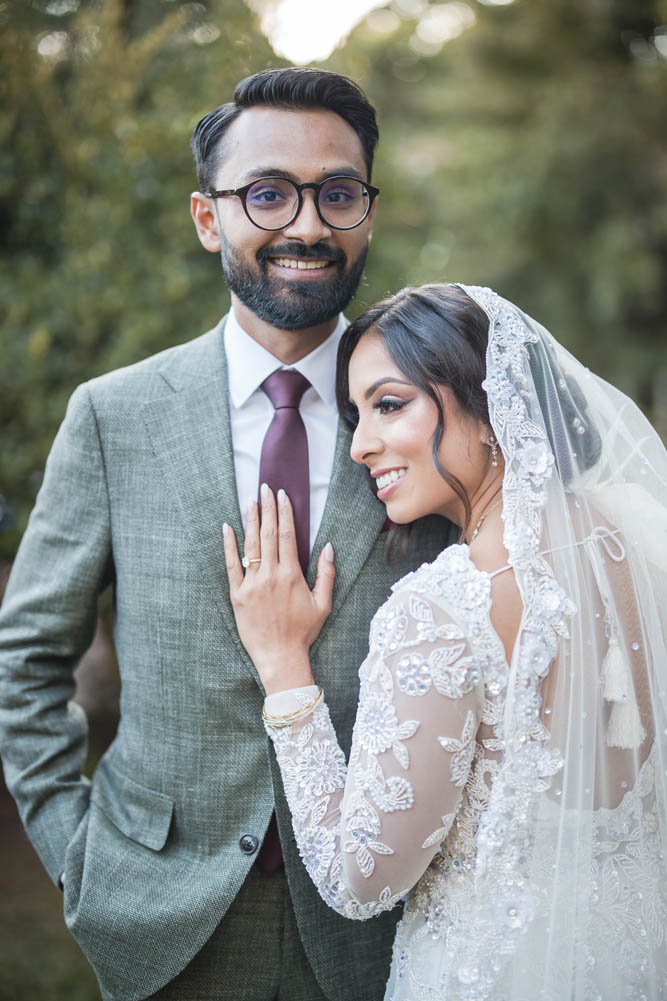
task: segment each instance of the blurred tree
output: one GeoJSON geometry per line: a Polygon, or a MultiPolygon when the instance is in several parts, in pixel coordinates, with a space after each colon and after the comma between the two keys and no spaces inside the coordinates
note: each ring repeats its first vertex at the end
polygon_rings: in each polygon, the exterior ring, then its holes
{"type": "Polygon", "coordinates": [[[383,131],[375,178],[382,189],[365,302],[405,284],[447,279],[492,285],[536,316],[590,366],[631,392],[665,430],[667,358],[667,4],[662,0],[519,0],[501,7],[469,1],[428,4],[421,0],[395,0],[387,9],[371,13],[329,64],[361,81],[376,102],[383,131]]]}
{"type": "MultiPolygon", "coordinates": [[[[667,0],[520,0],[502,5],[465,0],[396,0],[373,12],[329,63],[361,81],[377,105],[383,133],[376,176],[383,190],[368,277],[350,314],[407,282],[459,277],[496,286],[545,322],[589,364],[630,390],[659,419],[667,384],[664,328],[667,287],[667,150],[663,134],[667,108],[667,0]]],[[[2,328],[0,518],[0,558],[11,558],[40,480],[43,463],[70,391],[79,381],[187,338],[216,320],[226,303],[216,262],[200,251],[188,217],[186,195],[194,181],[187,139],[200,114],[229,96],[234,83],[247,72],[278,63],[241,0],[182,3],[172,0],[11,0],[0,7],[0,127],[4,152],[0,157],[0,249],[6,261],[0,280],[6,318],[2,328]]]]}
{"type": "MultiPolygon", "coordinates": [[[[197,335],[217,320],[227,305],[218,259],[202,251],[189,218],[187,197],[196,184],[188,142],[200,115],[230,98],[235,82],[249,73],[277,62],[242,0],[183,3],[160,0],[31,0],[0,3],[0,252],[0,300],[5,308],[0,335],[0,508],[0,577],[15,551],[39,485],[44,462],[70,393],[79,382],[197,335]]],[[[95,977],[62,923],[62,900],[30,849],[0,781],[1,849],[12,862],[0,881],[0,1001],[94,1001],[99,998],[95,977]]],[[[89,769],[114,734],[117,688],[107,630],[102,628],[77,673],[77,699],[85,705],[91,723],[89,769]]],[[[111,618],[107,600],[105,623],[111,618]]]]}
{"type": "Polygon", "coordinates": [[[196,185],[188,139],[201,114],[230,98],[235,82],[252,71],[278,63],[242,0],[184,3],[148,0],[105,0],[101,2],[15,0],[0,6],[0,132],[3,152],[0,158],[0,296],[5,314],[0,341],[0,426],[2,437],[0,469],[0,559],[11,559],[32,506],[47,452],[72,390],[81,381],[194,336],[216,322],[227,304],[218,261],[201,251],[188,215],[188,194],[196,185]]]}

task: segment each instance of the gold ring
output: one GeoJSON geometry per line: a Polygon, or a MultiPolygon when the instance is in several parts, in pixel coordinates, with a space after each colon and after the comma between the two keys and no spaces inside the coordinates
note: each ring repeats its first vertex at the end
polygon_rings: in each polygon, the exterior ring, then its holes
{"type": "Polygon", "coordinates": [[[244,556],[241,561],[243,567],[246,569],[253,563],[260,563],[262,558],[249,558],[248,556],[244,556]]]}

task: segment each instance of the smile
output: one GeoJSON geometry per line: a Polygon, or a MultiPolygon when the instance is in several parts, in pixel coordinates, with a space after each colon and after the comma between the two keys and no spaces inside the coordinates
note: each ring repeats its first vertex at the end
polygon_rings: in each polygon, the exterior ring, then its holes
{"type": "Polygon", "coordinates": [[[274,258],[270,261],[276,266],[296,270],[322,270],[331,266],[332,261],[318,261],[290,258],[274,258]]]}
{"type": "Polygon", "coordinates": [[[383,500],[394,490],[397,485],[404,477],[407,471],[405,467],[391,470],[376,478],[376,486],[378,499],[383,500]]]}
{"type": "Polygon", "coordinates": [[[382,489],[392,483],[403,477],[407,470],[404,468],[391,470],[376,479],[376,485],[378,490],[382,489]]]}

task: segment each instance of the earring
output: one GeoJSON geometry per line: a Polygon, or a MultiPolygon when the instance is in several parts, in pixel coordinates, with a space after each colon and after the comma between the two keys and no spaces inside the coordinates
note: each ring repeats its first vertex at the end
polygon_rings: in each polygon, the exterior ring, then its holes
{"type": "Polygon", "coordinates": [[[491,464],[494,468],[498,466],[497,456],[498,452],[498,447],[497,442],[494,435],[491,434],[487,442],[490,449],[492,459],[491,464]]]}

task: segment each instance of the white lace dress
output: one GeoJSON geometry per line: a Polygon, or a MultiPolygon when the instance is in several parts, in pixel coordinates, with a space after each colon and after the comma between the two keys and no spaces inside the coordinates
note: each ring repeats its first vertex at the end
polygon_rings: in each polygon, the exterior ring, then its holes
{"type": "MultiPolygon", "coordinates": [[[[466,545],[455,545],[398,582],[372,621],[369,654],[360,669],[359,705],[347,767],[325,703],[291,727],[266,729],[273,740],[291,812],[297,844],[307,870],[325,902],[345,917],[363,920],[394,906],[407,895],[405,910],[397,931],[386,1001],[437,1001],[476,997],[477,970],[467,970],[464,958],[480,823],[503,752],[503,712],[508,675],[504,648],[490,621],[491,576],[475,568],[466,545]]],[[[598,811],[600,854],[597,881],[605,866],[611,870],[607,895],[587,894],[591,921],[603,929],[602,953],[612,958],[614,949],[633,950],[642,943],[642,918],[627,907],[627,896],[646,894],[646,907],[665,911],[664,888],[647,885],[646,870],[635,878],[625,866],[622,891],[613,893],[628,854],[618,850],[638,826],[651,823],[652,764],[649,758],[642,770],[642,782],[615,811],[598,811]]],[[[526,918],[519,907],[497,908],[489,934],[489,950],[520,929],[526,918]]],[[[312,698],[313,688],[271,695],[266,704],[268,713],[285,712],[312,698]]],[[[589,964],[585,998],[625,998],[627,993],[599,994],[593,962],[589,964]]],[[[501,994],[512,1001],[525,997],[522,991],[501,994]]]]}
{"type": "Polygon", "coordinates": [[[406,910],[398,930],[387,999],[431,998],[420,970],[432,981],[434,951],[438,956],[437,982],[442,985],[447,939],[455,949],[456,930],[474,865],[476,829],[495,773],[502,744],[500,724],[507,671],[504,649],[490,622],[490,577],[474,567],[465,545],[448,547],[434,562],[400,580],[372,621],[369,654],[361,667],[359,704],[348,767],[324,703],[298,724],[279,729],[267,728],[275,747],[292,816],[297,843],[306,868],[326,903],[346,917],[364,919],[390,908],[409,892],[406,910]]]}

